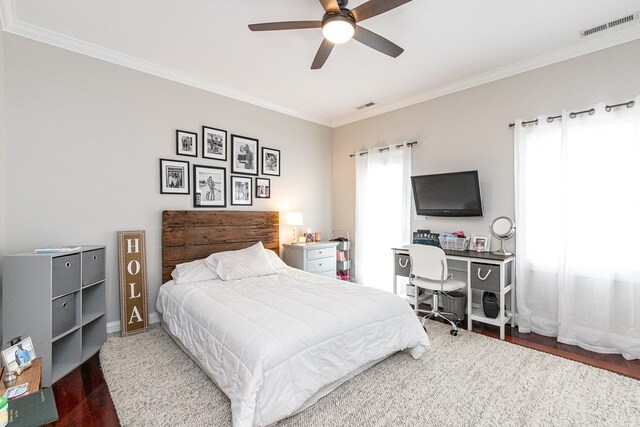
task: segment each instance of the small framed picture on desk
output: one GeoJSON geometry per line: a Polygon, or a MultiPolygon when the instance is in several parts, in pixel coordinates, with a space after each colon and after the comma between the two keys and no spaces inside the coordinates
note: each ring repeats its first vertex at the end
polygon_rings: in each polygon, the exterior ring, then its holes
{"type": "Polygon", "coordinates": [[[18,371],[30,366],[30,362],[36,357],[31,338],[29,336],[23,340],[3,351],[2,352],[3,365],[10,371],[18,371]]]}
{"type": "Polygon", "coordinates": [[[473,235],[471,239],[471,245],[470,250],[478,252],[483,252],[490,251],[490,241],[491,237],[486,235],[473,235]]]}

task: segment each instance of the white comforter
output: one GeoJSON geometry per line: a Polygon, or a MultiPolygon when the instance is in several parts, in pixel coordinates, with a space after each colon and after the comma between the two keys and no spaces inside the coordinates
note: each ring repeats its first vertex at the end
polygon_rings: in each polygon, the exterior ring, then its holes
{"type": "Polygon", "coordinates": [[[271,424],[296,412],[320,390],[368,364],[403,349],[408,349],[414,358],[419,358],[429,345],[429,341],[417,318],[406,301],[392,294],[367,287],[330,279],[291,268],[285,268],[272,275],[231,281],[213,280],[177,285],[170,281],[160,288],[157,307],[170,331],[197,359],[201,366],[230,399],[234,427],[271,424]]]}

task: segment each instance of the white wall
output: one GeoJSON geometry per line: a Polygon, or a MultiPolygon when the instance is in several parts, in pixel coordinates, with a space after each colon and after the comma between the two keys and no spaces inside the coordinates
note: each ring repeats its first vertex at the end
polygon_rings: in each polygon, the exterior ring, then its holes
{"type": "MultiPolygon", "coordinates": [[[[5,214],[4,254],[29,251],[37,247],[68,244],[106,244],[108,271],[107,293],[108,323],[119,319],[116,231],[146,229],[149,311],[154,313],[157,291],[161,283],[161,211],[171,209],[192,209],[192,195],[160,195],[159,190],[159,158],[181,159],[199,164],[229,167],[229,163],[206,160],[201,157],[194,159],[175,155],[175,129],[197,132],[201,144],[201,126],[206,125],[259,139],[260,145],[280,149],[282,158],[281,177],[271,177],[272,199],[254,199],[254,210],[300,210],[304,213],[305,225],[328,236],[331,230],[331,129],[288,116],[9,34],[5,34],[5,92],[6,133],[5,156],[2,168],[6,175],[5,214]]],[[[283,227],[282,238],[289,238],[291,229],[283,227]]]]}
{"type": "MultiPolygon", "coordinates": [[[[422,103],[335,129],[333,136],[333,167],[334,227],[347,229],[354,236],[355,222],[355,182],[354,159],[348,156],[355,151],[405,141],[419,141],[412,151],[412,174],[415,175],[478,169],[480,177],[485,216],[478,218],[430,218],[413,222],[413,229],[430,229],[437,232],[463,230],[468,234],[488,232],[488,226],[494,218],[501,215],[514,216],[513,151],[513,130],[507,126],[517,118],[528,120],[542,114],[557,114],[564,108],[571,110],[587,108],[598,102],[624,102],[640,94],[640,40],[612,48],[422,103]]],[[[494,249],[498,243],[492,242],[494,249]]]]}

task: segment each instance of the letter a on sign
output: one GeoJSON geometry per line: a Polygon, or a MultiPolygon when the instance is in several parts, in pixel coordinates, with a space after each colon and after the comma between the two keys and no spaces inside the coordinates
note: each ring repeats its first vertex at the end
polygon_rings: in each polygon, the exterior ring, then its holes
{"type": "Polygon", "coordinates": [[[146,268],[145,231],[118,231],[120,301],[121,318],[121,335],[125,336],[146,331],[148,327],[146,268]]]}

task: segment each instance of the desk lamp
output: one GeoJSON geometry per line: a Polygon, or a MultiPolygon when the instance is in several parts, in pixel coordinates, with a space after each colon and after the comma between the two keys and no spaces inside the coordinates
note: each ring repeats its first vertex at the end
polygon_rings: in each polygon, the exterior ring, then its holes
{"type": "Polygon", "coordinates": [[[301,212],[289,212],[286,214],[285,221],[286,225],[293,226],[292,233],[292,240],[291,244],[296,244],[296,226],[303,225],[303,218],[301,212]]]}

